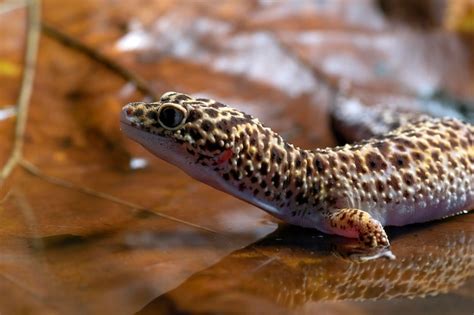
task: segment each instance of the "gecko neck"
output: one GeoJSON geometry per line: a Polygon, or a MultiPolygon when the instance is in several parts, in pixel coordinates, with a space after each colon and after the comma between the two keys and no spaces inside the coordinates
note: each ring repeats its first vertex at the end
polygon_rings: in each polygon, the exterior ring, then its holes
{"type": "Polygon", "coordinates": [[[321,183],[317,168],[321,169],[318,160],[317,155],[323,155],[324,151],[313,151],[301,149],[287,142],[279,135],[268,128],[257,125],[254,130],[248,127],[233,133],[237,135],[232,139],[233,154],[225,165],[215,167],[214,169],[223,180],[216,184],[209,183],[215,187],[253,204],[275,215],[280,216],[287,214],[288,209],[296,210],[300,208],[317,208],[320,200],[321,183]]]}

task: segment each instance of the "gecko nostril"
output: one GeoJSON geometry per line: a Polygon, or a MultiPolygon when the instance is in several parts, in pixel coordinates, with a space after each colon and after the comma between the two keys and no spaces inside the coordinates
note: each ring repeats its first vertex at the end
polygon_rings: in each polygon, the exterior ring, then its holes
{"type": "Polygon", "coordinates": [[[123,107],[120,114],[120,120],[121,122],[129,124],[133,116],[134,112],[133,108],[127,105],[123,107]]]}

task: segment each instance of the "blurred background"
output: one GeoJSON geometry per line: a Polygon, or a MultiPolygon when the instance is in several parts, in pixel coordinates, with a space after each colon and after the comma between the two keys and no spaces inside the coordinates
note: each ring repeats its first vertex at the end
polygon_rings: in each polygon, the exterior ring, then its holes
{"type": "Polygon", "coordinates": [[[87,0],[70,2],[53,0],[34,1],[0,0],[0,166],[0,313],[5,314],[120,314],[223,313],[324,314],[418,313],[445,314],[471,314],[474,307],[474,216],[469,214],[441,222],[389,230],[396,261],[379,260],[361,264],[344,259],[334,250],[344,241],[309,230],[289,228],[258,209],[192,180],[178,169],[157,159],[121,135],[117,117],[122,106],[130,101],[151,100],[170,90],[212,98],[252,114],[299,147],[311,148],[335,146],[339,126],[331,123],[331,112],[341,94],[368,107],[391,107],[397,110],[454,116],[474,122],[474,2],[470,0],[429,0],[407,1],[382,0],[204,1],[167,0],[145,1],[87,0]]]}

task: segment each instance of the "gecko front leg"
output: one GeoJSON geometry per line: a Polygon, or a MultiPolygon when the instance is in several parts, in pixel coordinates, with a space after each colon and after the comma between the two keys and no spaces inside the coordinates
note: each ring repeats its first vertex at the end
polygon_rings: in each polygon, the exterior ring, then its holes
{"type": "Polygon", "coordinates": [[[386,234],[380,222],[375,219],[367,212],[359,209],[347,208],[342,208],[330,213],[327,215],[329,220],[330,231],[335,234],[353,238],[358,238],[360,242],[369,248],[383,247],[387,247],[390,245],[386,234]]]}

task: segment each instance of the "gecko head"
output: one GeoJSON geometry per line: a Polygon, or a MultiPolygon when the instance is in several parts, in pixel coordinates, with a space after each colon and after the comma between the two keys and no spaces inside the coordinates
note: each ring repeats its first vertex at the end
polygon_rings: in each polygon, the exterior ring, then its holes
{"type": "Polygon", "coordinates": [[[123,107],[121,117],[121,127],[125,134],[142,145],[157,156],[183,169],[189,173],[196,169],[196,164],[203,166],[216,166],[224,160],[228,160],[232,155],[242,149],[236,142],[237,136],[251,136],[242,134],[241,131],[252,132],[260,124],[257,119],[237,110],[210,99],[194,98],[185,94],[174,92],[168,92],[163,94],[159,101],[151,103],[139,102],[130,103],[123,107]]]}

